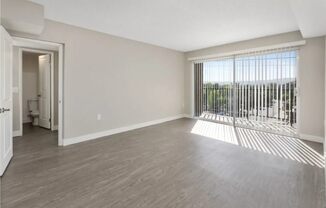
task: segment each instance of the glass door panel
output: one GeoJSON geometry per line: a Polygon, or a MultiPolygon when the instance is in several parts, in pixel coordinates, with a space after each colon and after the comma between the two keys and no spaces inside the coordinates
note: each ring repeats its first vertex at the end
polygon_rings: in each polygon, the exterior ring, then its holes
{"type": "Polygon", "coordinates": [[[293,135],[296,133],[296,106],[297,102],[296,95],[296,82],[297,60],[297,51],[282,51],[284,52],[271,53],[249,56],[237,57],[235,60],[235,118],[235,125],[240,126],[264,130],[266,131],[277,132],[293,135]]]}
{"type": "Polygon", "coordinates": [[[221,59],[223,60],[209,61],[203,63],[203,112],[201,116],[202,118],[214,120],[220,122],[233,123],[233,59],[221,59]]]}

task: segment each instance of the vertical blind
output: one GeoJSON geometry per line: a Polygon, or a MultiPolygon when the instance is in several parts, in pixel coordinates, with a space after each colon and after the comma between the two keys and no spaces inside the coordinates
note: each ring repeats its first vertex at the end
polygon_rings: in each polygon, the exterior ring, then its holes
{"type": "Polygon", "coordinates": [[[266,122],[274,124],[287,125],[295,127],[297,117],[296,114],[297,99],[296,90],[297,84],[296,80],[297,74],[297,48],[289,48],[264,52],[235,56],[218,60],[207,61],[194,64],[195,82],[195,116],[201,116],[203,112],[213,114],[222,117],[232,117],[237,125],[245,125],[249,123],[244,121],[266,122]]]}
{"type": "Polygon", "coordinates": [[[196,117],[198,117],[202,114],[203,110],[203,63],[195,63],[194,66],[194,88],[195,106],[195,111],[194,113],[196,117]]]}
{"type": "Polygon", "coordinates": [[[250,120],[269,122],[269,121],[292,126],[296,123],[296,80],[297,58],[297,50],[292,50],[290,51],[281,51],[265,54],[257,54],[248,56],[238,57],[235,58],[235,72],[236,76],[235,81],[235,87],[237,100],[236,105],[236,118],[246,118],[250,120]]]}

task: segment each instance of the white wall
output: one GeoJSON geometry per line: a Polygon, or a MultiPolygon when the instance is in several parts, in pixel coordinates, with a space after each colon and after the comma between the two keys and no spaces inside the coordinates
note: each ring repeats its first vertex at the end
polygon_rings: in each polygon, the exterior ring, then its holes
{"type": "Polygon", "coordinates": [[[183,114],[184,92],[184,54],[176,51],[109,35],[47,20],[44,31],[40,36],[12,33],[24,37],[63,43],[65,48],[64,91],[64,138],[70,138],[140,123],[174,116],[183,114]],[[102,114],[102,120],[97,121],[97,114],[102,114]]]}
{"type": "Polygon", "coordinates": [[[318,38],[311,38],[307,39],[307,44],[300,49],[299,56],[299,70],[300,92],[300,112],[299,132],[303,134],[316,136],[324,139],[324,116],[325,94],[325,85],[324,87],[325,79],[325,40],[322,36],[318,38]]]}
{"type": "MultiPolygon", "coordinates": [[[[3,16],[2,15],[2,0],[0,0],[0,17],[1,17],[3,16]]],[[[2,23],[1,18],[0,19],[0,25],[2,25],[2,23]]],[[[1,199],[1,198],[0,197],[0,199],[1,199]]]]}
{"type": "MultiPolygon", "coordinates": [[[[325,41],[325,56],[324,60],[325,64],[325,100],[324,115],[324,146],[323,144],[324,150],[324,157],[326,154],[326,36],[324,37],[325,41]]],[[[325,187],[326,185],[326,173],[325,175],[325,187]]],[[[326,166],[325,164],[325,169],[324,169],[326,172],[326,166]]]]}
{"type": "Polygon", "coordinates": [[[58,58],[58,52],[54,52],[53,50],[54,56],[54,80],[53,78],[54,84],[54,116],[53,121],[54,119],[54,126],[58,126],[58,106],[59,108],[58,101],[58,95],[59,75],[58,58]]]}
{"type": "MultiPolygon", "coordinates": [[[[325,101],[324,116],[324,139],[325,137],[324,144],[324,157],[326,154],[326,36],[324,37],[325,39],[325,60],[324,58],[325,64],[325,101]]],[[[326,173],[325,175],[325,180],[326,178],[326,173]]],[[[326,179],[325,182],[326,184],[326,179]]],[[[326,169],[326,166],[325,167],[326,169]]]]}
{"type": "MultiPolygon", "coordinates": [[[[324,117],[325,89],[324,85],[325,79],[325,66],[324,62],[325,56],[325,39],[322,37],[316,38],[306,39],[306,45],[301,47],[299,54],[299,66],[300,98],[299,115],[300,113],[299,129],[299,133],[306,136],[307,135],[320,139],[324,137],[324,117]]],[[[194,51],[186,53],[186,58],[195,57],[228,52],[271,45],[295,41],[301,40],[303,39],[300,32],[292,32],[283,34],[266,37],[219,46],[194,51]]],[[[185,79],[185,113],[190,115],[192,102],[191,97],[191,62],[186,60],[185,79]]]]}
{"type": "Polygon", "coordinates": [[[28,104],[28,100],[32,99],[36,99],[38,94],[38,71],[39,63],[38,59],[39,55],[37,54],[27,53],[23,53],[22,74],[22,89],[23,91],[22,95],[23,117],[23,122],[26,123],[31,122],[31,120],[29,116],[28,104]]]}

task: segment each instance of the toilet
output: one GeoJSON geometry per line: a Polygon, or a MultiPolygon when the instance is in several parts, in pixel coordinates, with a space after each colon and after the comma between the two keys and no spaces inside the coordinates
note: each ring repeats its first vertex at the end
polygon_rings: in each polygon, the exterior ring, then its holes
{"type": "Polygon", "coordinates": [[[40,115],[38,105],[38,99],[32,99],[27,101],[28,103],[29,116],[31,117],[32,121],[32,125],[34,126],[38,126],[39,124],[39,113],[40,115]]]}

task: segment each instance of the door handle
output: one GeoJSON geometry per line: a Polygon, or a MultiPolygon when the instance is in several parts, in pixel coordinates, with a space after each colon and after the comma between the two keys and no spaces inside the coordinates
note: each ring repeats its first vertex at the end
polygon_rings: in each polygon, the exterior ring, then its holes
{"type": "Polygon", "coordinates": [[[10,112],[9,111],[11,110],[8,108],[9,109],[3,108],[1,110],[0,108],[0,113],[10,112]]]}

